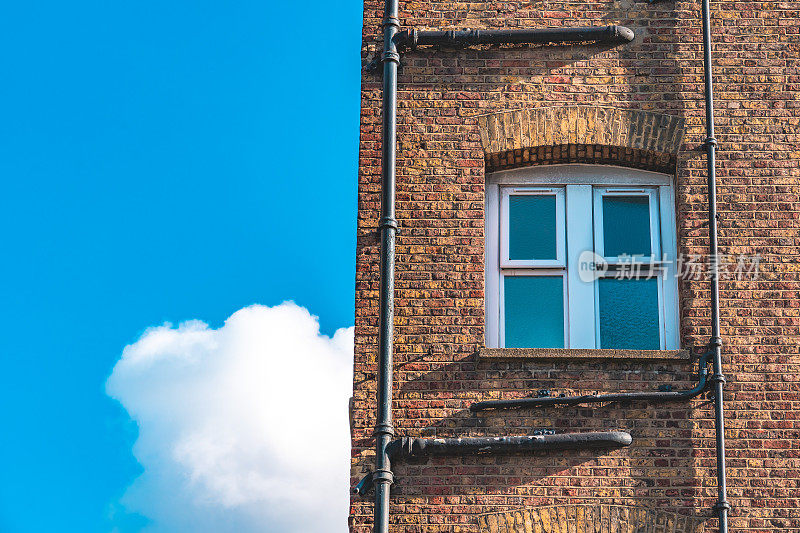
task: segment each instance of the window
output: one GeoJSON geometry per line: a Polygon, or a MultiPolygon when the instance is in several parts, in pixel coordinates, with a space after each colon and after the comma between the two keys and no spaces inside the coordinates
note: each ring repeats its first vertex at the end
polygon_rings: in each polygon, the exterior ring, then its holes
{"type": "Polygon", "coordinates": [[[488,347],[659,349],[678,349],[677,280],[675,274],[676,238],[674,214],[674,191],[670,175],[616,167],[584,165],[556,165],[498,172],[487,176],[486,201],[486,343],[488,347]]]}

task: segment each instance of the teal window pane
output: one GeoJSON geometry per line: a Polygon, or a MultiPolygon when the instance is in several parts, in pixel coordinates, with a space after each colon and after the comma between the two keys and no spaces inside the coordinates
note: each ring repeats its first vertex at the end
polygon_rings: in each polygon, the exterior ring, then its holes
{"type": "Polygon", "coordinates": [[[625,349],[660,349],[660,333],[657,279],[624,279],[601,278],[598,280],[599,296],[600,348],[625,349]]]}
{"type": "Polygon", "coordinates": [[[504,278],[505,347],[564,348],[564,323],[563,278],[559,276],[518,276],[504,278]]]}
{"type": "Polygon", "coordinates": [[[548,260],[557,258],[556,245],[556,197],[552,195],[511,195],[509,199],[509,260],[548,260]]]}
{"type": "Polygon", "coordinates": [[[616,257],[624,254],[631,255],[651,255],[651,236],[649,202],[649,198],[645,196],[603,196],[603,224],[604,256],[609,257],[616,257]]]}

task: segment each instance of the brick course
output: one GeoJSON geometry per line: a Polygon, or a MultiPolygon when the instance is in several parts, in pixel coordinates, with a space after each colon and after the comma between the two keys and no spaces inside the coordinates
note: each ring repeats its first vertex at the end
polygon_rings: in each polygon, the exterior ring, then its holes
{"type": "MultiPolygon", "coordinates": [[[[484,187],[486,171],[555,162],[613,163],[675,173],[679,252],[705,255],[707,248],[705,155],[697,150],[705,136],[699,4],[690,2],[635,3],[627,0],[571,2],[545,0],[528,2],[400,2],[401,25],[421,28],[544,27],[623,24],[637,32],[635,42],[618,48],[592,46],[417,50],[404,54],[399,78],[397,215],[401,227],[397,242],[394,418],[399,435],[444,436],[526,434],[539,427],[560,431],[625,430],[635,437],[631,448],[609,452],[574,451],[521,457],[436,458],[421,464],[396,464],[391,503],[392,531],[479,532],[487,517],[560,506],[603,506],[659,510],[704,522],[708,531],[716,526],[710,511],[716,497],[712,405],[706,397],[674,405],[602,405],[472,414],[467,407],[478,399],[516,397],[545,387],[563,394],[647,390],[667,381],[677,389],[693,386],[689,362],[641,360],[479,360],[484,324],[484,187]],[[492,117],[541,116],[553,109],[604,108],[638,116],[666,116],[682,123],[686,133],[676,148],[652,145],[615,146],[606,139],[553,136],[545,146],[539,135],[507,134],[493,149],[480,124],[492,117]]],[[[731,530],[753,532],[800,531],[800,341],[800,137],[799,2],[712,2],[712,15],[718,154],[719,233],[721,254],[761,254],[760,277],[754,281],[722,280],[720,286],[726,384],[726,427],[731,530]]],[[[372,466],[375,413],[380,187],[380,75],[363,69],[362,82],[356,292],[356,339],[353,414],[353,483],[372,466]]],[[[701,280],[681,284],[681,345],[702,346],[709,334],[708,282],[701,280]]],[[[365,0],[362,58],[365,68],[380,50],[381,2],[365,0]]],[[[372,500],[353,498],[350,521],[352,532],[371,531],[372,500]]]]}

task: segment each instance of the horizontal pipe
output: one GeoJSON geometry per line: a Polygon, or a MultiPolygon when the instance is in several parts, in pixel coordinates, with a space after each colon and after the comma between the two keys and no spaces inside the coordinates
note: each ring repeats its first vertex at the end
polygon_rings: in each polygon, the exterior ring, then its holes
{"type": "Polygon", "coordinates": [[[392,459],[418,458],[427,456],[460,455],[505,454],[546,450],[596,449],[625,447],[631,445],[632,436],[624,431],[572,433],[550,435],[540,435],[456,438],[433,438],[429,439],[404,437],[393,441],[387,451],[392,459]]]}
{"type": "Polygon", "coordinates": [[[395,41],[399,47],[412,48],[423,46],[443,45],[453,47],[463,47],[482,44],[508,44],[585,43],[590,42],[597,43],[620,44],[631,42],[635,37],[634,31],[624,26],[610,25],[604,26],[532,29],[508,29],[486,30],[474,29],[450,31],[406,29],[396,34],[395,41]]]}
{"type": "MultiPolygon", "coordinates": [[[[597,432],[495,437],[453,438],[434,438],[430,439],[405,437],[393,440],[386,448],[386,452],[392,461],[413,458],[417,459],[432,456],[496,455],[549,450],[604,449],[628,447],[632,442],[630,433],[619,431],[597,432]]],[[[364,497],[371,490],[376,472],[370,472],[352,489],[353,493],[364,497]]]]}
{"type": "Polygon", "coordinates": [[[476,402],[470,406],[470,410],[474,412],[492,409],[500,409],[559,405],[573,405],[595,403],[641,401],[656,403],[687,400],[696,397],[704,391],[708,384],[708,372],[707,367],[709,359],[714,352],[708,352],[699,359],[699,378],[696,386],[687,391],[657,392],[615,393],[610,394],[551,397],[524,398],[509,400],[499,400],[476,402]]]}

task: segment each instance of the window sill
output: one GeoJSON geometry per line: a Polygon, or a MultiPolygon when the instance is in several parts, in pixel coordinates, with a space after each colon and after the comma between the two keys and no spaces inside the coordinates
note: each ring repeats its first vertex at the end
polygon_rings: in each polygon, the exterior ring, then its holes
{"type": "Polygon", "coordinates": [[[686,349],[676,350],[644,350],[622,349],[568,349],[546,348],[484,348],[479,351],[479,361],[511,360],[607,360],[644,361],[648,360],[667,361],[689,361],[691,357],[690,351],[686,349]]]}

